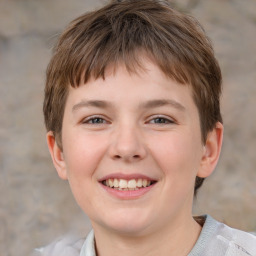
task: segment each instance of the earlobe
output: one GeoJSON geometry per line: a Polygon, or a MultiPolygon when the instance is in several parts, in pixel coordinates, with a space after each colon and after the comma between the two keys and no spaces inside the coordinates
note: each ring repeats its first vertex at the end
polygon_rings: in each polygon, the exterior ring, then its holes
{"type": "Polygon", "coordinates": [[[197,174],[198,177],[205,178],[211,175],[217,165],[221,150],[223,137],[223,129],[224,131],[223,125],[219,122],[217,122],[215,127],[212,131],[208,133],[206,143],[205,143],[203,155],[201,161],[200,168],[197,174]]]}
{"type": "Polygon", "coordinates": [[[52,131],[49,131],[46,136],[47,140],[48,148],[50,152],[53,163],[55,167],[60,178],[65,180],[69,179],[67,177],[66,163],[65,162],[63,153],[59,146],[58,146],[55,138],[52,131]]]}

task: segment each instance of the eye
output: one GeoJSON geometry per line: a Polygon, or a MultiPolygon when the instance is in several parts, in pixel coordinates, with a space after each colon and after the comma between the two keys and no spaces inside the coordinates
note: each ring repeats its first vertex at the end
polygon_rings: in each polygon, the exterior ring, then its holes
{"type": "Polygon", "coordinates": [[[171,124],[175,123],[172,119],[164,117],[159,116],[152,118],[149,122],[149,123],[154,124],[171,124]]]}
{"type": "Polygon", "coordinates": [[[89,117],[83,120],[82,123],[85,124],[104,124],[108,123],[104,118],[97,116],[92,116],[94,117],[89,117]]]}

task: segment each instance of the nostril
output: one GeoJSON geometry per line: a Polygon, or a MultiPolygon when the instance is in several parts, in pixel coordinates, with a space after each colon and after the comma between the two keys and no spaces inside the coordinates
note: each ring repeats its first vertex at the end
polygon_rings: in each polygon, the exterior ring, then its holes
{"type": "Polygon", "coordinates": [[[114,158],[117,159],[131,159],[129,160],[134,159],[140,159],[141,157],[141,156],[137,154],[135,155],[129,157],[129,156],[114,155],[114,158]]]}

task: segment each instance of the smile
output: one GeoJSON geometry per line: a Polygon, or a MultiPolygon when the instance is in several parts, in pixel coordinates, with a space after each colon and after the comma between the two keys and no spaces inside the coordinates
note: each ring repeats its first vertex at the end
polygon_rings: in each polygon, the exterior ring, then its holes
{"type": "Polygon", "coordinates": [[[130,180],[122,179],[116,179],[118,178],[110,179],[112,178],[104,180],[102,182],[103,185],[116,190],[128,191],[137,190],[148,187],[155,183],[155,181],[153,181],[146,179],[140,179],[142,178],[136,179],[128,179],[130,180]]]}

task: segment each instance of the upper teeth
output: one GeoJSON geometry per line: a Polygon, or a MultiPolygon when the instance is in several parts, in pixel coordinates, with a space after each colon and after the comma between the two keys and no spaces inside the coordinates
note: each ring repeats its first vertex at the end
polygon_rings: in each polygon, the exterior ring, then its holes
{"type": "Polygon", "coordinates": [[[108,179],[103,182],[106,186],[111,187],[123,189],[135,189],[143,187],[146,187],[150,185],[151,183],[152,182],[146,179],[134,179],[128,180],[122,179],[118,179],[114,178],[116,179],[108,179]]]}

